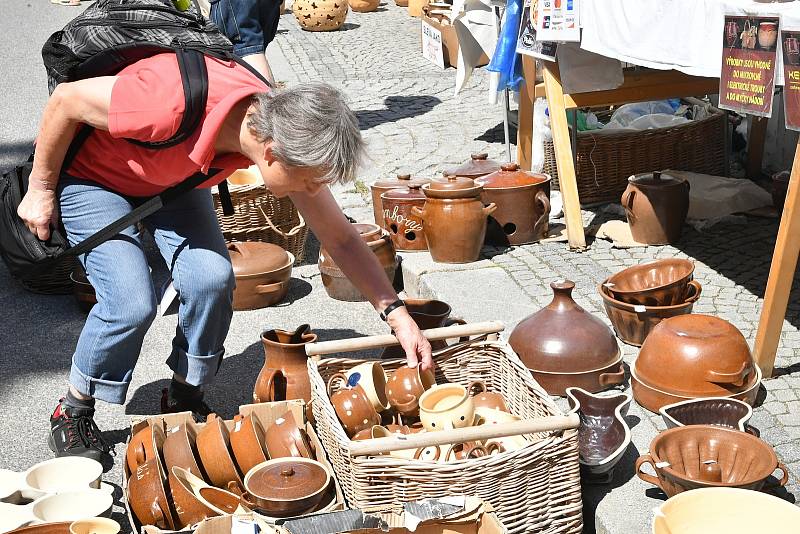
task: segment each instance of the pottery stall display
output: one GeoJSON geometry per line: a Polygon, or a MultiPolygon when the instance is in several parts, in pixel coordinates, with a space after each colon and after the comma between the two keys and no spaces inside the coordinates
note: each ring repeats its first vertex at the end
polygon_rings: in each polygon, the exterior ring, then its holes
{"type": "Polygon", "coordinates": [[[631,432],[625,418],[632,399],[629,393],[621,393],[605,396],[595,395],[579,388],[569,387],[566,392],[572,413],[578,413],[581,421],[579,429],[579,458],[584,480],[590,483],[607,483],[611,481],[614,468],[624,454],[631,440],[631,432]]]}
{"type": "Polygon", "coordinates": [[[501,164],[494,160],[489,159],[487,153],[471,154],[470,159],[463,164],[458,166],[446,169],[443,172],[444,175],[452,175],[475,179],[482,177],[501,170],[501,164]]]}
{"type": "Polygon", "coordinates": [[[0,534],[28,525],[34,525],[40,523],[53,523],[72,522],[77,520],[99,516],[109,515],[113,504],[112,494],[104,489],[95,489],[89,488],[85,489],[58,493],[46,494],[26,504],[20,504],[0,503],[0,534]]]}
{"type": "MultiPolygon", "coordinates": [[[[352,302],[359,302],[367,300],[335,263],[326,250],[321,248],[319,254],[318,266],[324,287],[330,297],[337,300],[352,302]]],[[[398,261],[392,241],[387,232],[377,225],[361,223],[355,223],[354,227],[376,256],[390,283],[394,281],[398,265],[398,261]]]]}
{"type": "Polygon", "coordinates": [[[732,324],[716,317],[698,314],[688,314],[665,319],[655,326],[645,340],[634,364],[631,368],[631,379],[634,398],[643,407],[653,412],[668,404],[699,397],[732,397],[753,405],[761,379],[761,371],[755,364],[744,336],[732,324]]]}
{"type": "Polygon", "coordinates": [[[487,217],[497,209],[493,203],[485,207],[481,200],[482,187],[469,178],[448,175],[423,186],[422,190],[426,197],[424,208],[412,207],[412,213],[421,218],[424,224],[429,250],[434,261],[442,263],[469,263],[478,260],[486,233],[487,217]]]}
{"type": "Polygon", "coordinates": [[[488,220],[486,242],[499,245],[520,245],[536,242],[547,236],[549,228],[550,202],[550,176],[522,170],[515,162],[502,165],[500,170],[476,179],[475,182],[483,186],[482,200],[484,204],[494,204],[498,207],[488,220]]]}
{"type": "Polygon", "coordinates": [[[748,422],[752,416],[752,407],[746,403],[732,398],[697,398],[664,406],[658,410],[668,429],[690,425],[713,425],[742,431],[746,431],[748,422]]]}
{"type": "Polygon", "coordinates": [[[278,458],[263,463],[250,470],[244,480],[246,491],[243,497],[250,507],[271,517],[285,517],[301,515],[312,511],[321,505],[331,485],[331,474],[320,462],[306,458],[278,458]]]}
{"type": "Polygon", "coordinates": [[[75,266],[73,272],[69,275],[72,282],[73,295],[78,305],[83,312],[88,313],[97,302],[95,290],[89,281],[81,262],[75,262],[75,266]]]}
{"type": "Polygon", "coordinates": [[[709,534],[713,533],[736,534],[750,534],[762,532],[772,534],[795,534],[800,520],[800,507],[777,497],[763,493],[735,488],[721,487],[713,487],[684,492],[670,498],[655,510],[652,534],[709,534]]]}
{"type": "Polygon", "coordinates": [[[401,251],[416,251],[428,249],[427,240],[425,236],[423,220],[411,211],[413,207],[423,208],[425,203],[425,196],[421,190],[421,184],[411,184],[407,187],[388,190],[380,196],[384,219],[382,226],[388,231],[396,250],[401,251]]]}
{"type": "Polygon", "coordinates": [[[778,484],[784,486],[789,477],[786,467],[779,462],[771,446],[760,439],[744,432],[710,425],[692,425],[665,430],[651,441],[648,454],[641,455],[636,463],[636,474],[643,480],[657,486],[670,497],[682,492],[707,487],[734,487],[758,491],[764,486],[767,478],[778,469],[783,472],[778,484]],[[641,472],[643,464],[650,464],[655,471],[656,476],[641,472]]]}
{"type": "MultiPolygon", "coordinates": [[[[451,317],[452,309],[448,304],[442,301],[433,299],[404,299],[406,310],[421,330],[439,328],[466,323],[462,318],[451,317]]],[[[380,359],[391,359],[404,358],[405,354],[402,348],[396,345],[385,348],[380,359]]],[[[430,345],[434,351],[447,348],[447,340],[433,340],[430,345]]],[[[460,338],[459,342],[467,341],[469,338],[460,338]]]]}
{"type": "Polygon", "coordinates": [[[397,174],[395,178],[387,178],[377,180],[370,186],[374,217],[375,224],[387,229],[385,225],[385,214],[381,198],[382,194],[394,189],[402,189],[414,186],[421,186],[429,181],[428,179],[413,177],[409,174],[397,174]]]}
{"type": "Polygon", "coordinates": [[[509,343],[536,380],[551,395],[564,396],[567,386],[579,387],[592,393],[624,383],[624,372],[622,361],[622,353],[612,331],[599,319],[586,311],[573,300],[571,294],[575,286],[573,281],[561,280],[550,284],[554,294],[553,300],[544,308],[522,320],[511,333],[509,343]]]}
{"type": "Polygon", "coordinates": [[[618,338],[625,343],[636,346],[640,346],[654,327],[663,320],[672,317],[691,313],[695,302],[701,297],[702,287],[698,281],[692,280],[687,284],[688,290],[683,302],[674,305],[660,306],[644,306],[636,304],[630,304],[614,299],[606,286],[607,280],[597,286],[603,302],[604,309],[618,338]]]}
{"type": "Polygon", "coordinates": [[[688,284],[693,279],[694,265],[692,261],[676,258],[651,261],[632,266],[617,272],[608,278],[603,284],[613,298],[625,303],[648,306],[666,306],[679,304],[685,301],[689,289],[688,284]]]}
{"type": "Polygon", "coordinates": [[[655,172],[631,176],[628,180],[628,185],[620,200],[625,211],[633,239],[640,243],[655,245],[663,245],[677,242],[680,238],[689,207],[689,182],[681,178],[665,175],[660,172],[655,172]]]}
{"type": "Polygon", "coordinates": [[[288,292],[292,269],[295,259],[293,255],[277,245],[259,242],[234,242],[227,245],[236,281],[236,285],[234,290],[233,305],[234,310],[251,310],[271,306],[282,301],[288,292]]]}
{"type": "Polygon", "coordinates": [[[310,31],[334,31],[339,29],[343,25],[347,15],[348,9],[348,0],[294,0],[292,6],[293,13],[298,23],[303,30],[310,31]]]}

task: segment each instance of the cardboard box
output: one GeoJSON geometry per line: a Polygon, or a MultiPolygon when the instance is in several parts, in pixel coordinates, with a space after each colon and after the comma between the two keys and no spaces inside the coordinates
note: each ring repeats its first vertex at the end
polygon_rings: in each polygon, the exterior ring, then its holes
{"type": "MultiPolygon", "coordinates": [[[[265,429],[288,411],[291,411],[296,421],[305,421],[305,402],[301,400],[292,400],[239,406],[239,413],[246,416],[255,413],[260,422],[265,429]]],[[[316,460],[322,463],[330,472],[335,485],[336,499],[325,511],[335,511],[345,509],[344,497],[339,484],[334,475],[334,471],[328,460],[323,448],[311,424],[306,421],[306,431],[316,453],[316,460]]],[[[173,429],[188,421],[193,421],[190,411],[181,413],[153,416],[133,421],[131,428],[131,437],[140,430],[153,424],[157,424],[163,421],[167,434],[173,429]]],[[[145,530],[135,517],[130,508],[127,498],[127,492],[128,480],[131,474],[126,463],[123,468],[123,492],[126,510],[131,524],[134,530],[157,534],[165,531],[149,525],[145,530]]],[[[255,513],[260,521],[269,524],[274,524],[278,519],[255,513]]],[[[230,432],[234,427],[234,422],[230,420],[223,421],[230,432]]],[[[195,423],[198,432],[206,425],[195,423]]],[[[121,461],[125,461],[123,456],[121,461]]]]}
{"type": "MultiPolygon", "coordinates": [[[[455,29],[445,17],[436,15],[435,17],[429,16],[429,6],[425,6],[421,20],[423,24],[428,24],[436,30],[441,33],[442,48],[444,59],[444,67],[451,67],[456,68],[458,64],[458,59],[459,43],[457,34],[455,29]]],[[[489,59],[485,53],[481,55],[476,67],[484,66],[489,64],[489,59]]]]}

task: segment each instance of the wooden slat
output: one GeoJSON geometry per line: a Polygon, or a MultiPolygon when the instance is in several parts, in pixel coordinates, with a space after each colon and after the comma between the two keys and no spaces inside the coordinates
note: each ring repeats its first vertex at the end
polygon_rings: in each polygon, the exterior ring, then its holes
{"type": "Polygon", "coordinates": [[[531,170],[532,158],[533,126],[533,118],[534,88],[536,84],[536,68],[535,59],[526,55],[522,55],[523,67],[523,71],[525,82],[520,90],[519,101],[518,133],[517,140],[517,161],[521,168],[527,170],[531,170]]]}

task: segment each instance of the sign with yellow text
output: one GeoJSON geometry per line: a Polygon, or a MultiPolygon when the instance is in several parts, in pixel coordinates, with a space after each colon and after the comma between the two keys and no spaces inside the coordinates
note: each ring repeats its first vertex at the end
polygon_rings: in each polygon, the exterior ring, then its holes
{"type": "Polygon", "coordinates": [[[722,71],[720,79],[719,100],[719,108],[755,115],[769,117],[771,113],[774,87],[774,81],[779,22],[778,17],[760,17],[726,16],[723,37],[722,71]]]}
{"type": "Polygon", "coordinates": [[[784,100],[785,106],[786,128],[800,131],[800,29],[795,30],[781,30],[781,40],[783,53],[784,73],[784,100]]]}

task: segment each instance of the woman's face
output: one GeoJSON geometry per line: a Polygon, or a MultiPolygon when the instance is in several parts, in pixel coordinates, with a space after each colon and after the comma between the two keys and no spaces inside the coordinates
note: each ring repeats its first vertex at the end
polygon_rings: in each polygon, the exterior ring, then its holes
{"type": "Polygon", "coordinates": [[[308,167],[293,167],[283,163],[271,156],[271,152],[268,152],[263,160],[257,163],[265,185],[276,197],[284,197],[292,193],[305,193],[311,196],[316,195],[327,184],[316,182],[322,173],[319,169],[308,167]]]}

